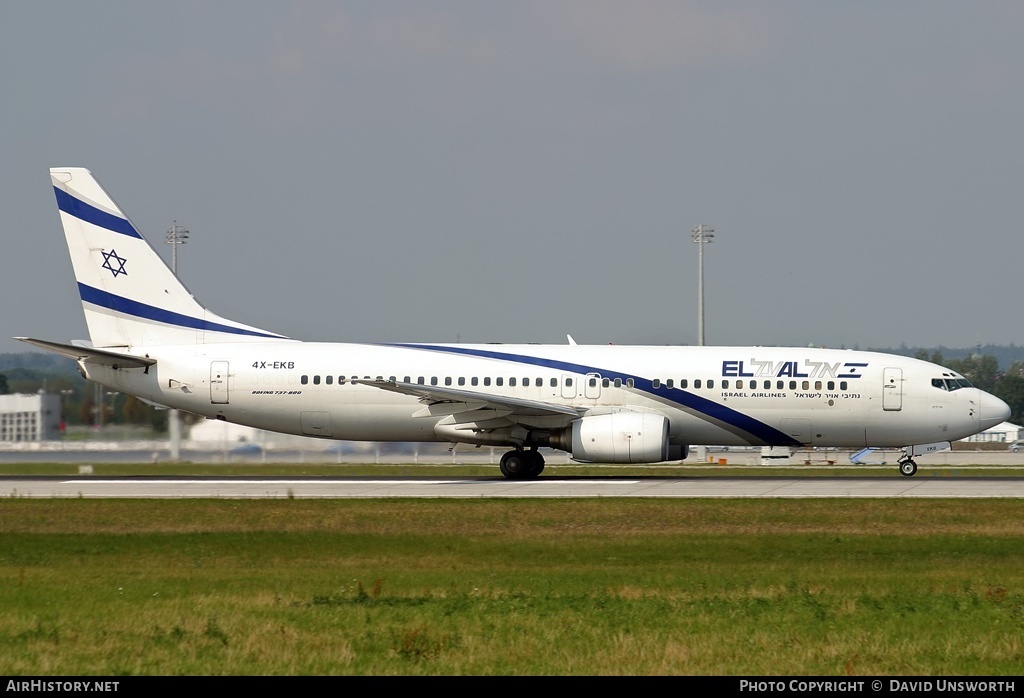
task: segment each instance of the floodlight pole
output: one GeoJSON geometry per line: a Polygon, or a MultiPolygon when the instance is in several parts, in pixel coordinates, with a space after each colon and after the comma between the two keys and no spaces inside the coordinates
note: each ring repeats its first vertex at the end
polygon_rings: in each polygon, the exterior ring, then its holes
{"type": "Polygon", "coordinates": [[[175,220],[167,231],[165,241],[168,244],[172,245],[172,271],[177,277],[177,249],[178,245],[186,244],[191,233],[183,226],[178,225],[175,220]]]}
{"type": "MultiPolygon", "coordinates": [[[[705,244],[712,242],[714,238],[713,229],[709,226],[702,224],[692,230],[692,242],[698,245],[698,336],[697,340],[698,346],[705,346],[704,296],[704,260],[703,249],[705,244]]],[[[697,457],[702,462],[707,462],[707,446],[697,446],[697,457]]]]}
{"type": "Polygon", "coordinates": [[[713,242],[714,236],[714,230],[709,226],[702,224],[692,230],[692,242],[698,244],[698,346],[705,346],[704,298],[704,260],[703,249],[704,245],[713,242]]]}
{"type": "MultiPolygon", "coordinates": [[[[168,422],[170,445],[170,457],[173,463],[180,461],[181,425],[180,412],[176,409],[169,409],[168,422]]],[[[167,232],[165,242],[172,245],[172,271],[177,278],[177,247],[187,243],[190,233],[184,226],[178,225],[175,219],[167,232]]]]}

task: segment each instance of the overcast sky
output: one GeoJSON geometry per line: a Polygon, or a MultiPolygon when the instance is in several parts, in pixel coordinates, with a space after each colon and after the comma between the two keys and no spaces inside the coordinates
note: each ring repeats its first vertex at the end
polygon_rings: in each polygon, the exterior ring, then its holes
{"type": "Polygon", "coordinates": [[[220,315],[303,340],[563,343],[568,332],[580,343],[696,344],[698,255],[690,231],[702,222],[715,228],[715,240],[705,248],[706,343],[884,347],[1023,343],[1020,284],[1024,255],[1024,3],[1013,1],[800,2],[567,1],[83,2],[35,0],[0,4],[0,236],[0,353],[29,349],[8,337],[24,335],[60,341],[88,337],[47,171],[52,166],[88,167],[166,260],[165,232],[175,219],[192,233],[179,255],[179,274],[201,302],[220,315]]]}

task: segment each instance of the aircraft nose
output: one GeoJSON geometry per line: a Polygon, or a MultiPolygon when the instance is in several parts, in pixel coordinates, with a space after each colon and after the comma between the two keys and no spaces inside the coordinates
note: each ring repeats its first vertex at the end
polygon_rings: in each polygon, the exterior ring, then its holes
{"type": "Polygon", "coordinates": [[[981,391],[979,403],[979,425],[982,430],[985,430],[1007,421],[1011,413],[1010,407],[1004,401],[993,395],[983,391],[981,391]]]}

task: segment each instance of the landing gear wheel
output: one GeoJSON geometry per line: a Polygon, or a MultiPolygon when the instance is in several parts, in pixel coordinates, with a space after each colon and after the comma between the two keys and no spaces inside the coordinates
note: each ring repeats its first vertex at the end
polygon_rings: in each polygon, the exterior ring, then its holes
{"type": "Polygon", "coordinates": [[[915,475],[917,471],[917,465],[914,460],[908,458],[899,462],[899,469],[902,476],[911,477],[915,475]]]}
{"type": "Polygon", "coordinates": [[[542,455],[535,450],[513,450],[502,455],[499,465],[502,474],[509,479],[518,480],[535,478],[543,471],[545,463],[542,455]]]}
{"type": "Polygon", "coordinates": [[[526,477],[533,478],[538,477],[546,465],[543,457],[537,450],[523,451],[522,455],[527,458],[528,467],[526,477]]]}
{"type": "Polygon", "coordinates": [[[529,461],[528,456],[524,456],[526,452],[516,450],[505,453],[501,458],[499,465],[501,472],[506,478],[516,480],[525,478],[529,470],[529,461]]]}

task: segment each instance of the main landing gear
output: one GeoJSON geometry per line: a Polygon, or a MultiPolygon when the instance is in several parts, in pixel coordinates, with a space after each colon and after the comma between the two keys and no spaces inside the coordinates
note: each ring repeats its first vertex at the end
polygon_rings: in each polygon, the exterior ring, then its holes
{"type": "Polygon", "coordinates": [[[917,471],[917,463],[910,457],[905,455],[899,459],[898,464],[901,475],[908,477],[911,477],[915,475],[917,471]]]}
{"type": "Polygon", "coordinates": [[[527,450],[517,449],[506,453],[502,455],[499,465],[501,472],[506,478],[516,480],[536,478],[543,470],[545,465],[543,457],[537,450],[527,450]]]}

